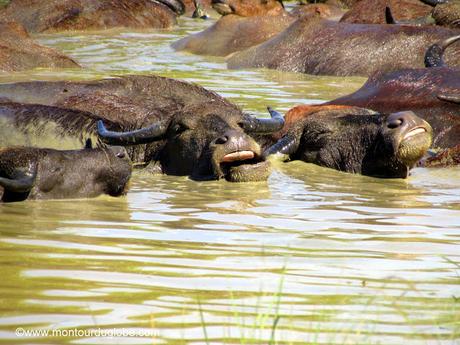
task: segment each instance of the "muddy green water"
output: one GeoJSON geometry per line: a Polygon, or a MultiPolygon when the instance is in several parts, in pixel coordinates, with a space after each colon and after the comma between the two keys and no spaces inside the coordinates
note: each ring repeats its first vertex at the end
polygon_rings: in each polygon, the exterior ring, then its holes
{"type": "MultiPolygon", "coordinates": [[[[233,184],[222,181],[195,182],[183,177],[134,175],[129,194],[121,198],[102,197],[89,200],[30,202],[0,205],[0,344],[7,344],[330,344],[460,344],[460,169],[415,169],[408,180],[383,180],[341,173],[307,164],[297,162],[278,165],[267,183],[233,184]],[[62,332],[49,334],[25,333],[32,330],[62,332]]],[[[82,79],[133,73],[156,73],[195,82],[215,90],[250,111],[262,113],[267,104],[284,111],[296,104],[326,100],[354,91],[365,79],[326,78],[267,71],[227,71],[223,59],[213,59],[173,52],[168,44],[190,32],[201,30],[207,23],[183,19],[178,29],[162,32],[116,32],[37,36],[42,44],[58,48],[78,60],[87,69],[53,72],[44,70],[12,75],[0,74],[0,82],[37,79],[82,79]]]]}

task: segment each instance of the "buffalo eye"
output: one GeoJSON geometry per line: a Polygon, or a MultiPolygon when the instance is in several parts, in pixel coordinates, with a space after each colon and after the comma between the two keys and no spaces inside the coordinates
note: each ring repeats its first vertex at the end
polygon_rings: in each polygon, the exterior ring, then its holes
{"type": "Polygon", "coordinates": [[[175,124],[172,129],[173,130],[173,134],[177,135],[180,134],[188,129],[189,129],[186,125],[179,123],[177,124],[175,124]]]}

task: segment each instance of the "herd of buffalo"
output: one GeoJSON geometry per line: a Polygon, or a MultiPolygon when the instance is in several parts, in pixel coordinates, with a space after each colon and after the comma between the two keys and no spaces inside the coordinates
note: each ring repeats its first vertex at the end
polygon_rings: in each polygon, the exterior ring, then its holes
{"type": "Polygon", "coordinates": [[[265,181],[270,173],[270,155],[279,154],[284,160],[300,160],[341,171],[377,177],[406,178],[413,166],[440,167],[460,165],[460,0],[329,0],[324,3],[300,4],[288,11],[281,0],[11,0],[0,6],[0,72],[22,71],[38,67],[57,68],[81,68],[78,62],[55,50],[39,45],[29,34],[75,30],[103,30],[112,28],[163,29],[177,25],[177,16],[184,15],[206,19],[210,10],[222,16],[204,31],[184,37],[171,45],[175,50],[204,55],[225,56],[229,68],[267,68],[311,74],[341,76],[367,76],[367,82],[355,93],[321,104],[296,106],[283,115],[268,107],[267,116],[255,117],[216,93],[195,84],[154,75],[121,77],[89,81],[33,81],[0,84],[0,202],[45,199],[92,197],[102,194],[116,196],[124,194],[134,166],[153,173],[188,176],[195,180],[225,179],[232,182],[265,181]],[[28,137],[70,138],[80,143],[82,149],[68,150],[35,147],[19,140],[13,133],[21,133],[28,137]]]}

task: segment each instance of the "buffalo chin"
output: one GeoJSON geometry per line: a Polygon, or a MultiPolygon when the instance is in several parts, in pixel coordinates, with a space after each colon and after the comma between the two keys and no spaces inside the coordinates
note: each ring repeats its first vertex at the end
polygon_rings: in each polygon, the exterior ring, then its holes
{"type": "Polygon", "coordinates": [[[430,147],[432,143],[432,138],[431,131],[424,128],[424,130],[419,128],[413,130],[406,135],[402,140],[398,148],[397,158],[403,163],[410,168],[414,166],[426,153],[430,147]],[[411,132],[414,133],[411,136],[411,132]]]}
{"type": "Polygon", "coordinates": [[[220,168],[223,178],[230,182],[253,182],[266,181],[271,173],[271,165],[269,161],[258,159],[256,158],[252,160],[247,160],[228,163],[221,163],[220,168]]]}

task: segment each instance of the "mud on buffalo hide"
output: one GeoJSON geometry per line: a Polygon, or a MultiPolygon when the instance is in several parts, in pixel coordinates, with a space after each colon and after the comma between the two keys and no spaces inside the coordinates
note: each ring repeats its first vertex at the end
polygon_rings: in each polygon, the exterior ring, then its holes
{"type": "Polygon", "coordinates": [[[244,17],[232,14],[224,16],[218,20],[215,24],[201,32],[187,36],[172,44],[172,46],[175,50],[186,51],[196,54],[219,56],[227,56],[235,52],[240,51],[264,42],[278,34],[284,30],[298,18],[303,16],[328,18],[337,20],[344,12],[336,7],[323,4],[309,4],[301,6],[289,13],[283,10],[272,15],[263,15],[244,17]]]}
{"type": "MultiPolygon", "coordinates": [[[[301,18],[284,31],[264,43],[233,55],[228,61],[228,68],[267,68],[312,74],[345,76],[356,75],[368,76],[377,71],[392,71],[404,68],[415,68],[424,66],[424,55],[428,47],[439,41],[455,35],[458,31],[437,27],[422,27],[391,25],[338,23],[319,19],[301,18]]],[[[460,66],[460,45],[454,45],[445,53],[445,60],[451,67],[460,66]]]]}
{"type": "Polygon", "coordinates": [[[433,147],[449,148],[460,143],[460,69],[454,69],[446,67],[434,67],[421,69],[408,69],[387,73],[377,73],[369,78],[367,82],[358,90],[353,93],[326,103],[332,105],[345,105],[363,107],[382,112],[393,112],[407,110],[411,110],[424,119],[433,127],[434,135],[433,147]]]}
{"type": "Polygon", "coordinates": [[[269,173],[269,163],[265,161],[260,146],[251,135],[257,133],[269,133],[280,130],[285,121],[279,113],[270,110],[271,119],[258,119],[245,114],[236,106],[218,95],[199,86],[172,79],[153,76],[129,76],[119,78],[88,82],[32,82],[0,85],[0,99],[4,102],[20,102],[31,107],[24,113],[11,111],[9,117],[20,116],[19,126],[25,126],[38,120],[56,123],[58,129],[69,135],[82,137],[96,133],[97,120],[97,133],[101,140],[110,145],[129,145],[128,152],[134,161],[154,165],[154,170],[173,175],[188,175],[196,179],[210,179],[223,178],[233,182],[254,181],[265,180],[269,173]],[[40,104],[55,106],[55,111],[44,112],[39,109],[40,104]]]}
{"type": "Polygon", "coordinates": [[[430,14],[433,8],[430,6],[425,4],[418,0],[363,0],[358,2],[342,17],[341,21],[349,23],[374,24],[386,24],[385,15],[385,8],[389,7],[395,19],[400,20],[409,20],[424,17],[430,14]]]}
{"type": "Polygon", "coordinates": [[[278,153],[287,154],[292,160],[299,160],[342,171],[378,177],[404,178],[408,176],[408,172],[427,151],[431,143],[431,127],[411,111],[388,114],[376,113],[368,109],[339,105],[303,105],[292,108],[286,115],[286,125],[281,133],[283,136],[273,145],[265,151],[267,155],[278,153]]]}
{"type": "MultiPolygon", "coordinates": [[[[78,116],[79,120],[70,120],[73,115],[69,111],[34,115],[34,112],[29,112],[29,121],[36,121],[36,117],[45,118],[57,122],[68,134],[72,133],[80,137],[83,128],[90,130],[83,135],[90,135],[95,133],[97,119],[102,119],[111,130],[131,130],[147,126],[155,122],[168,120],[174,113],[200,106],[204,109],[206,104],[210,104],[218,111],[225,113],[242,113],[235,105],[213,92],[199,86],[173,79],[154,76],[126,76],[120,78],[106,79],[97,81],[75,82],[68,81],[56,82],[30,82],[7,84],[0,84],[0,102],[12,102],[47,105],[90,113],[94,117],[78,116]]],[[[143,147],[135,146],[128,148],[133,160],[143,160],[148,154],[143,147]]]]}
{"type": "Polygon", "coordinates": [[[0,21],[0,71],[10,72],[27,70],[39,67],[46,68],[79,68],[79,66],[75,61],[61,53],[53,49],[42,46],[33,41],[25,30],[20,24],[12,22],[4,22],[0,21]]]}
{"type": "Polygon", "coordinates": [[[6,8],[0,10],[0,19],[14,20],[24,25],[29,32],[48,32],[68,30],[96,30],[123,27],[138,29],[168,28],[176,24],[176,14],[167,6],[159,2],[146,0],[30,0],[12,0],[6,8]]]}
{"type": "Polygon", "coordinates": [[[87,148],[79,150],[63,151],[57,150],[26,147],[0,148],[0,202],[21,201],[27,199],[51,199],[72,198],[93,197],[103,194],[118,196],[124,193],[131,174],[131,163],[124,148],[120,147],[102,148],[97,149],[87,148]]]}

